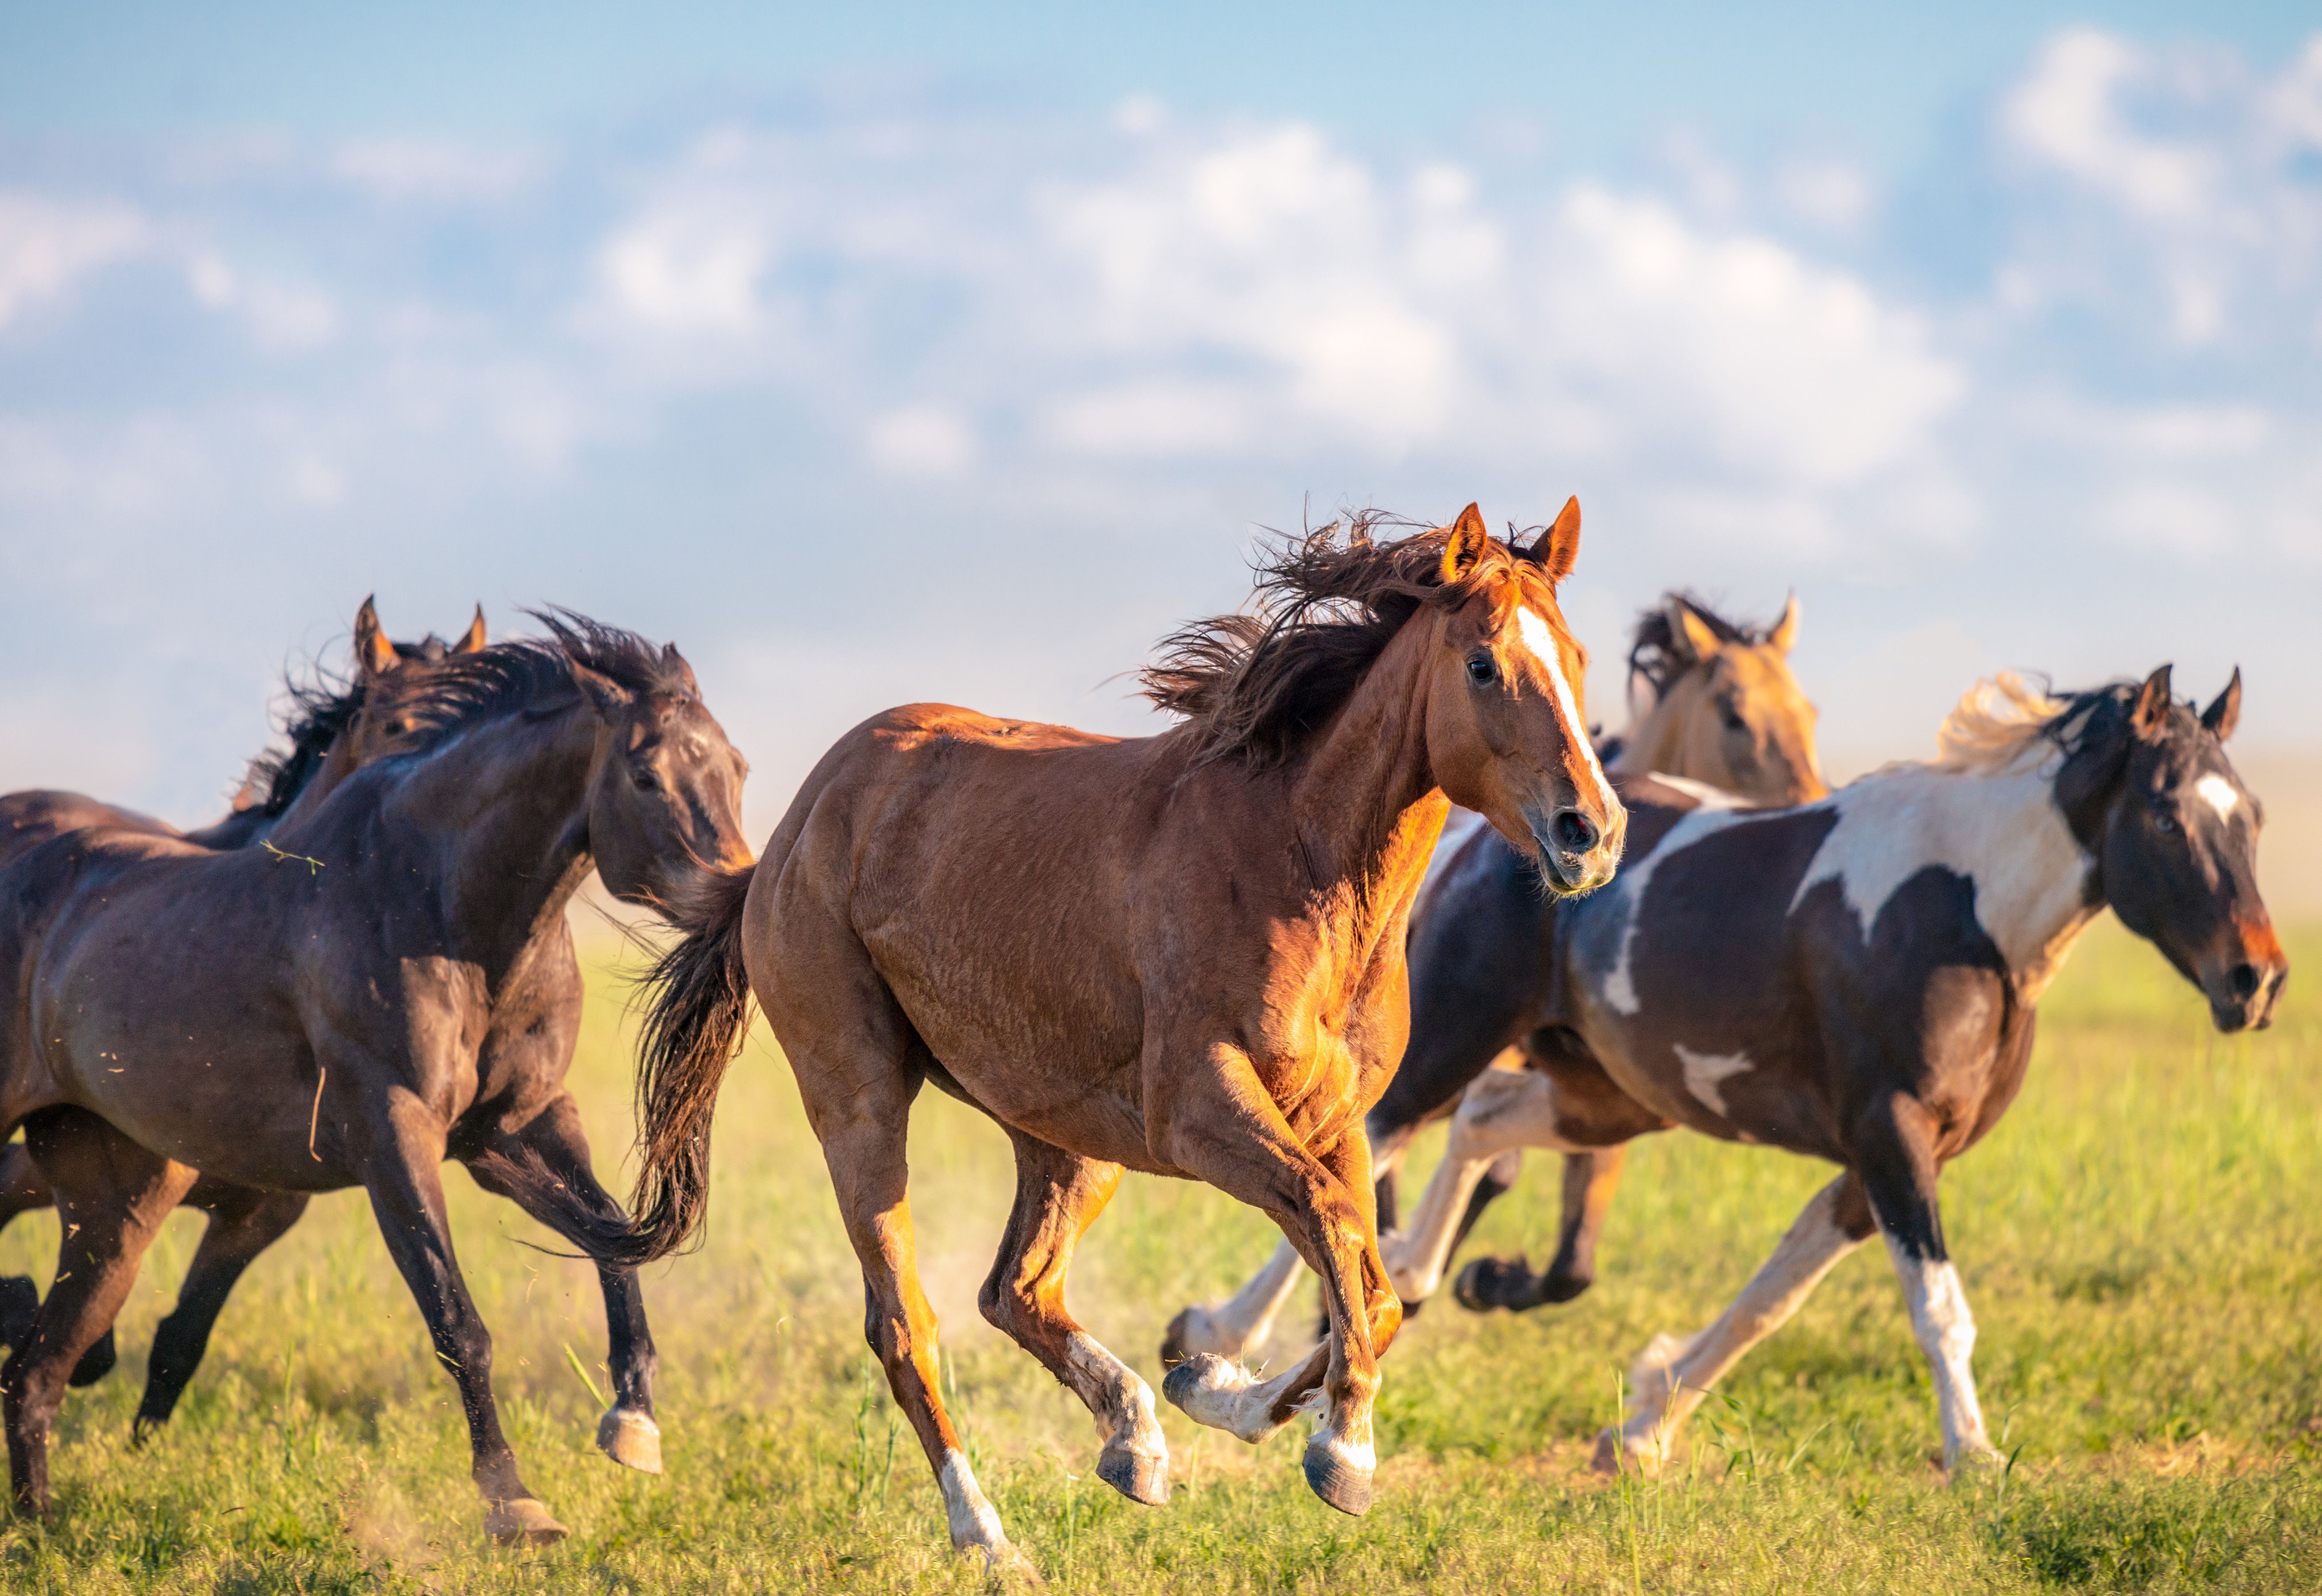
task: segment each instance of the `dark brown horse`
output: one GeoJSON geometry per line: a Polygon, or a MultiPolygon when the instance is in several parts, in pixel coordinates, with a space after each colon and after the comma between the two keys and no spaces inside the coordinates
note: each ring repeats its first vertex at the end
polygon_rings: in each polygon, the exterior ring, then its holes
{"type": "Polygon", "coordinates": [[[1153,698],[1187,718],[1161,736],[1124,741],[927,704],[886,712],[851,732],[816,766],[754,870],[725,879],[662,968],[643,1081],[645,1160],[636,1233],[603,1240],[600,1255],[651,1259],[679,1246],[700,1221],[714,1096],[754,991],[795,1072],[865,1277],[867,1335],[939,1481],[954,1545],[1012,1567],[1021,1563],[971,1471],[937,1392],[934,1319],[917,1280],[904,1154],[910,1101],[927,1081],[989,1114],[1010,1135],[1019,1172],[1015,1208],[980,1307],[1089,1406],[1105,1436],[1098,1475],[1139,1502],[1166,1500],[1168,1456],[1147,1384],[1072,1320],[1063,1297],[1070,1256],[1128,1169],[1210,1181],[1274,1217],[1325,1280],[1333,1336],[1304,1364],[1266,1384],[1223,1359],[1196,1360],[1171,1374],[1166,1392],[1193,1418],[1257,1440],[1319,1400],[1326,1411],[1306,1453],[1306,1478],[1326,1502],[1355,1513],[1368,1506],[1377,1363],[1401,1318],[1377,1254],[1362,1117],[1403,1048],[1404,920],[1451,798],[1484,813],[1559,892],[1586,891],[1606,880],[1626,823],[1583,733],[1580,657],[1554,597],[1578,550],[1577,503],[1526,549],[1494,542],[1472,505],[1452,526],[1377,543],[1364,523],[1296,538],[1262,572],[1265,610],[1190,627],[1145,678],[1153,698]]]}
{"type": "MultiPolygon", "coordinates": [[[[1638,618],[1629,657],[1630,725],[1601,744],[1600,752],[1614,780],[1655,773],[1688,780],[1760,803],[1796,804],[1825,795],[1814,736],[1815,712],[1787,665],[1800,624],[1795,597],[1775,626],[1760,628],[1731,622],[1689,595],[1672,592],[1638,618]]],[[[1494,1013],[1505,998],[1506,975],[1495,962],[1447,968],[1430,961],[1419,944],[1445,928],[1429,905],[1443,893],[1442,872],[1473,838],[1454,816],[1412,913],[1413,968],[1429,968],[1431,979],[1413,982],[1411,1039],[1404,1062],[1366,1121],[1375,1161],[1382,1253],[1408,1312],[1425,1300],[1441,1261],[1412,1259],[1395,1231],[1395,1172],[1412,1134],[1426,1121],[1450,1111],[1467,1075],[1448,1086],[1438,1052],[1449,1049],[1463,1066],[1474,1046],[1474,1015],[1494,1013]]],[[[1167,1327],[1160,1356],[1171,1367],[1197,1352],[1238,1358],[1265,1341],[1303,1271],[1296,1251],[1285,1242],[1251,1281],[1224,1302],[1188,1307],[1167,1327]]],[[[1577,1296],[1592,1278],[1595,1233],[1620,1173],[1626,1148],[1615,1145],[1567,1153],[1567,1212],[1562,1244],[1541,1288],[1545,1300],[1577,1296]]],[[[1523,1154],[1513,1149],[1481,1177],[1452,1247],[1487,1203],[1515,1181],[1523,1154]]]]}
{"type": "MultiPolygon", "coordinates": [[[[449,643],[432,634],[419,643],[397,643],[383,633],[372,597],[358,609],[352,630],[353,676],[345,689],[294,685],[286,748],[254,760],[230,815],[211,825],[184,834],[187,840],[218,849],[254,845],[276,827],[296,802],[316,803],[349,774],[393,747],[398,734],[387,716],[361,715],[367,693],[390,671],[424,672],[454,655],[477,652],[488,641],[481,606],[462,638],[449,643]]],[[[207,1215],[204,1234],[173,1311],[160,1326],[134,1427],[139,1437],[168,1418],[203,1355],[212,1326],[240,1273],[301,1216],[308,1199],[306,1193],[246,1191],[207,1178],[198,1181],[183,1201],[207,1215]]],[[[0,865],[41,842],[69,831],[96,826],[173,836],[180,834],[160,821],[78,794],[32,790],[0,797],[0,865]]],[[[0,1148],[0,1227],[22,1213],[52,1206],[55,1197],[22,1141],[0,1148]]],[[[0,1346],[22,1345],[38,1309],[38,1293],[29,1277],[0,1278],[0,1346]]],[[[70,1382],[86,1386],[109,1373],[116,1359],[110,1329],[78,1360],[70,1382]]]]}
{"type": "Polygon", "coordinates": [[[407,746],[354,772],[307,812],[286,816],[265,849],[215,853],[142,830],[73,832],[24,853],[0,873],[0,1126],[20,1124],[67,1221],[57,1276],[28,1340],[0,1370],[14,1490],[21,1507],[46,1508],[48,1432],[75,1361],[110,1326],[155,1228],[202,1172],[247,1190],[307,1192],[362,1185],[463,1402],[488,1530],[500,1540],[553,1540],[564,1532],[521,1480],[490,1391],[490,1340],[462,1282],[445,1220],[438,1166],[447,1156],[565,1236],[622,1223],[621,1209],[594,1180],[574,1104],[561,1084],[578,972],[562,907],[593,864],[617,897],[650,905],[695,891],[701,878],[746,861],[735,809],[744,772],[676,651],[568,615],[549,619],[554,640],[504,642],[384,687],[364,711],[392,717],[407,746]]]}
{"type": "MultiPolygon", "coordinates": [[[[1448,1154],[1412,1218],[1409,1244],[1439,1259],[1481,1172],[1512,1147],[1602,1148],[1668,1126],[1826,1158],[1842,1167],[1726,1314],[1692,1341],[1657,1340],[1635,1372],[1636,1409],[1599,1443],[1598,1465],[1657,1467],[1684,1418],[1750,1346],[1781,1325],[1832,1266],[1875,1231],[1885,1239],[1935,1380],[1947,1467],[1991,1456],[1970,1363],[1975,1327],[1944,1241],[1936,1193],[1940,1170],[1988,1132],[2017,1092],[2030,1052],[2037,1001],[2084,926],[2107,905],[2203,991],[2220,1030],[2267,1025],[2288,971],[2254,880],[2261,814],[2222,749],[2239,716],[2239,674],[2202,715],[2171,701],[2166,666],[2145,680],[2051,699],[2007,677],[1970,693],[1946,724],[1937,762],[1888,767],[1811,806],[1753,810],[1647,780],[1628,783],[1632,845],[1614,887],[1585,901],[1547,905],[1524,884],[1525,862],[1477,837],[1443,879],[1439,938],[1414,935],[1412,983],[1474,981],[1479,965],[1498,969],[1497,999],[1469,1014],[1467,1081],[1448,1154]],[[1486,1072],[1493,1054],[1521,1036],[1533,1068],[1486,1072]]],[[[1462,1299],[1526,1281],[1524,1268],[1480,1261],[1462,1281],[1462,1299]]]]}

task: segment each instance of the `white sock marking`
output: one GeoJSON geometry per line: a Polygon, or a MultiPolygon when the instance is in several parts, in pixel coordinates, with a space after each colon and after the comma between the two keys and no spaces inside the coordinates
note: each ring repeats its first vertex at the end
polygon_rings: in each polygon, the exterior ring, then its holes
{"type": "Polygon", "coordinates": [[[1955,1265],[1947,1260],[1938,1263],[1910,1254],[1890,1234],[1885,1240],[1904,1289],[1916,1337],[1931,1364],[1937,1394],[1946,1468],[1955,1464],[1963,1452],[1990,1452],[1971,1367],[1976,1329],[1955,1265]]]}
{"type": "Polygon", "coordinates": [[[992,1551],[1006,1546],[1007,1539],[998,1514],[981,1491],[965,1455],[957,1450],[947,1451],[938,1481],[946,1508],[950,1536],[955,1550],[976,1546],[992,1551]]]}

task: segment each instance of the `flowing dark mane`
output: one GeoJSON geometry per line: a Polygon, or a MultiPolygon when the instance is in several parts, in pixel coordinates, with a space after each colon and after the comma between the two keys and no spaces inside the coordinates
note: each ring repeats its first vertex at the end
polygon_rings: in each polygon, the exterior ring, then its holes
{"type": "Polygon", "coordinates": [[[1449,528],[1421,529],[1382,542],[1373,535],[1379,528],[1406,529],[1418,524],[1367,510],[1295,534],[1280,534],[1257,563],[1254,609],[1191,623],[1162,640],[1156,661],[1138,673],[1143,692],[1159,707],[1184,717],[1198,741],[1200,762],[1232,758],[1263,768],[1284,761],[1340,707],[1398,630],[1424,606],[1455,607],[1495,580],[1528,568],[1507,546],[1491,540],[1486,555],[1456,583],[1445,584],[1441,567],[1449,528]]]}
{"type": "Polygon", "coordinates": [[[265,788],[264,799],[256,806],[261,815],[271,819],[283,815],[321,768],[331,745],[351,723],[366,700],[362,683],[347,685],[327,677],[314,682],[285,682],[288,701],[282,730],[289,746],[267,750],[251,762],[251,781],[265,788]]]}
{"type": "Polygon", "coordinates": [[[558,702],[577,692],[572,669],[577,664],[634,693],[699,697],[691,671],[672,648],[658,648],[640,635],[558,607],[527,612],[549,628],[551,637],[512,639],[453,656],[426,672],[396,673],[376,688],[403,723],[401,734],[407,740],[399,752],[425,753],[476,724],[558,702]]]}
{"type": "Polygon", "coordinates": [[[1669,590],[1658,606],[1640,613],[1628,661],[1632,685],[1641,679],[1657,701],[1695,661],[1691,651],[1686,646],[1669,613],[1673,605],[1682,603],[1723,643],[1756,646],[1767,643],[1773,628],[1738,624],[1720,615],[1688,590],[1669,590]]]}

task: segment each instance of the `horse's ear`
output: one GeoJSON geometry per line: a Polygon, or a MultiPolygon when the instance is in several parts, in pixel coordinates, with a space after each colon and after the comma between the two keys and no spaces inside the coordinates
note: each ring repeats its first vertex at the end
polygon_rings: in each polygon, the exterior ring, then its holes
{"type": "Polygon", "coordinates": [[[1671,599],[1668,608],[1674,623],[1673,634],[1682,639],[1693,660],[1696,661],[1707,659],[1720,651],[1722,643],[1717,634],[1683,597],[1671,599]]]}
{"type": "Polygon", "coordinates": [[[1471,502],[1449,527],[1441,561],[1441,581],[1448,586],[1463,580],[1486,554],[1492,539],[1476,504],[1471,502]]]}
{"type": "Polygon", "coordinates": [[[681,675],[689,691],[697,698],[700,696],[698,680],[689,662],[685,661],[673,643],[665,643],[663,652],[663,662],[681,675]]]}
{"type": "Polygon", "coordinates": [[[568,661],[572,678],[600,716],[608,716],[634,702],[634,694],[608,676],[586,666],[576,660],[568,661]]]}
{"type": "Polygon", "coordinates": [[[1768,643],[1780,653],[1786,656],[1793,650],[1796,637],[1800,616],[1800,605],[1794,591],[1789,596],[1782,616],[1768,635],[1768,643]]]}
{"type": "Polygon", "coordinates": [[[2202,725],[2221,743],[2230,738],[2237,725],[2241,708],[2242,687],[2240,673],[2237,665],[2226,687],[2201,716],[2202,725]]]}
{"type": "Polygon", "coordinates": [[[394,670],[400,661],[392,642],[386,638],[376,614],[374,597],[366,597],[355,618],[353,631],[353,648],[359,677],[365,679],[374,679],[394,670]]]}
{"type": "Polygon", "coordinates": [[[1577,561],[1581,525],[1581,513],[1577,496],[1570,497],[1557,517],[1527,552],[1527,556],[1540,565],[1552,586],[1559,584],[1569,575],[1577,561]]]}
{"type": "Polygon", "coordinates": [[[2146,741],[2158,741],[2165,733],[2168,713],[2171,704],[2171,665],[2165,664],[2154,670],[2143,685],[2132,711],[2132,725],[2138,736],[2146,741]]]}
{"type": "Polygon", "coordinates": [[[451,652],[455,654],[474,653],[482,651],[487,643],[487,630],[483,608],[479,602],[471,626],[453,646],[451,652]]]}

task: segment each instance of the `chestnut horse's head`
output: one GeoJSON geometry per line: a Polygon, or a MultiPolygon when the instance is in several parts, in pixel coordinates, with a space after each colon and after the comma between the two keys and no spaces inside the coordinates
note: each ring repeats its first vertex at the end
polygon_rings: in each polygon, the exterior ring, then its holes
{"type": "Polygon", "coordinates": [[[1809,802],[1827,795],[1814,739],[1817,713],[1787,665],[1799,625],[1799,606],[1793,596],[1778,624],[1762,631],[1731,623],[1685,594],[1672,593],[1641,619],[1631,657],[1631,685],[1652,695],[1623,737],[1614,768],[1632,774],[1656,771],[1702,780],[1761,803],[1785,805],[1809,802]]]}
{"type": "Polygon", "coordinates": [[[2222,747],[2237,723],[2241,699],[2239,671],[2200,716],[2171,697],[2171,667],[2163,665],[2139,688],[2114,689],[2112,714],[2125,720],[2109,737],[2089,736],[2087,750],[2065,766],[2058,794],[2097,857],[2102,893],[2125,925],[2153,944],[2208,999],[2217,1027],[2228,1032],[2269,1025],[2289,968],[2256,882],[2255,854],[2263,810],[2241,782],[2222,747]]]}
{"type": "Polygon", "coordinates": [[[1581,513],[1575,498],[1528,549],[1495,543],[1474,504],[1445,533],[1440,577],[1449,602],[1439,606],[1426,701],[1427,753],[1437,780],[1451,801],[1483,814],[1503,835],[1537,862],[1551,892],[1586,892],[1610,880],[1622,853],[1627,818],[1589,741],[1581,690],[1587,655],[1569,634],[1556,593],[1577,557],[1581,513]]]}

